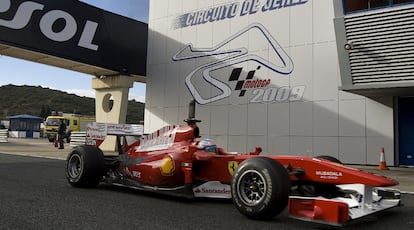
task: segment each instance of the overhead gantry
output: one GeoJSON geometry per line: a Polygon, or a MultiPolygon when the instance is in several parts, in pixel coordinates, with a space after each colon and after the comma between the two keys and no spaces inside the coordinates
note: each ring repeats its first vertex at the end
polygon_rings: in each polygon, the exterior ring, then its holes
{"type": "MultiPolygon", "coordinates": [[[[88,74],[95,76],[92,80],[92,86],[96,91],[96,122],[121,123],[126,122],[126,116],[129,88],[133,88],[134,81],[145,82],[147,51],[148,25],[89,5],[76,0],[38,0],[34,1],[20,0],[1,0],[0,5],[0,54],[58,67],[88,74]]],[[[107,148],[112,149],[113,144],[109,144],[107,148]]]]}

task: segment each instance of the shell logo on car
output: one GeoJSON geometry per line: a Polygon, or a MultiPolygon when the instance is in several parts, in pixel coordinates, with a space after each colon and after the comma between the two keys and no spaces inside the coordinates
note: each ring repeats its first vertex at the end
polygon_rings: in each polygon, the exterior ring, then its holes
{"type": "Polygon", "coordinates": [[[160,168],[162,175],[166,175],[169,176],[173,175],[173,173],[175,169],[175,165],[173,159],[169,156],[167,156],[162,160],[160,168]]]}

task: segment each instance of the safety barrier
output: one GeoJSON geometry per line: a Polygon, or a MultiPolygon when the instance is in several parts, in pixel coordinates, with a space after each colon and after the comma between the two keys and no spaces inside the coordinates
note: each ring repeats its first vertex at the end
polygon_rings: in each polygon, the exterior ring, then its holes
{"type": "Polygon", "coordinates": [[[82,131],[84,132],[71,132],[70,145],[72,147],[74,147],[85,144],[86,140],[86,132],[82,131]]]}
{"type": "Polygon", "coordinates": [[[4,143],[8,142],[8,130],[6,129],[0,129],[0,143],[4,143]]]}

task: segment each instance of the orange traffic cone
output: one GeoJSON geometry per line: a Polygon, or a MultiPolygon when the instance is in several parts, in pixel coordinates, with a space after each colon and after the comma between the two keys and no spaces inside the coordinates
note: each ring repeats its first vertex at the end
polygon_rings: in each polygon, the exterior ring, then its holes
{"type": "Polygon", "coordinates": [[[384,150],[384,149],[382,146],[380,156],[380,160],[378,168],[378,170],[388,170],[388,166],[387,168],[386,164],[384,150]]]}

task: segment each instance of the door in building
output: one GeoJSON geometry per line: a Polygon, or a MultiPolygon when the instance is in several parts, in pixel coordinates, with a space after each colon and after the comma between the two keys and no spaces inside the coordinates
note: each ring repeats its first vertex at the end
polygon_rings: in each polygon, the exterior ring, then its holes
{"type": "Polygon", "coordinates": [[[26,120],[26,138],[33,138],[33,126],[35,121],[31,120],[27,119],[29,120],[26,120]]]}
{"type": "Polygon", "coordinates": [[[414,166],[414,97],[404,97],[399,99],[398,104],[398,130],[399,152],[399,166],[414,166]]]}

